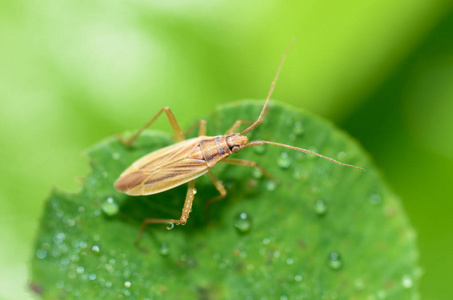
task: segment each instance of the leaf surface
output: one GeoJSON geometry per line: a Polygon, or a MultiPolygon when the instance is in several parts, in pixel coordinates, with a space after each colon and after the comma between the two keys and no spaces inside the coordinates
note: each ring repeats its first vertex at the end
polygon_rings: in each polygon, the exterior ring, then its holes
{"type": "MultiPolygon", "coordinates": [[[[56,190],[49,196],[37,239],[35,255],[32,260],[32,288],[46,299],[178,299],[411,299],[417,296],[418,280],[418,256],[414,233],[398,199],[385,183],[365,153],[351,138],[325,121],[294,108],[272,103],[262,124],[248,135],[251,140],[264,139],[310,149],[338,160],[365,168],[366,172],[341,166],[314,156],[270,145],[244,149],[233,157],[256,161],[279,181],[265,178],[257,169],[220,163],[211,170],[224,184],[228,193],[226,198],[211,205],[205,214],[204,203],[218,194],[206,175],[196,180],[197,191],[192,212],[186,226],[178,226],[168,231],[165,225],[148,226],[138,247],[134,242],[144,218],[179,218],[184,200],[186,185],[156,195],[133,197],[116,192],[112,184],[122,171],[138,158],[172,143],[171,136],[159,132],[147,131],[129,148],[114,138],[107,139],[88,151],[92,171],[87,176],[79,193],[70,194],[56,190]]],[[[223,134],[236,119],[255,120],[264,102],[243,101],[222,107],[207,117],[208,135],[223,134]]]]}

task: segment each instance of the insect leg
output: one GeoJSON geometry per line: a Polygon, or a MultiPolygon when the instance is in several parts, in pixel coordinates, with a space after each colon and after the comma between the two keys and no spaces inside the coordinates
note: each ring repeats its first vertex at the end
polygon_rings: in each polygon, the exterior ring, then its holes
{"type": "Polygon", "coordinates": [[[160,116],[162,112],[165,112],[172,128],[175,133],[177,142],[178,141],[182,141],[186,139],[175,117],[169,107],[164,107],[141,128],[130,138],[125,140],[120,136],[118,136],[118,138],[121,142],[127,146],[131,145],[140,134],[149,126],[160,116]]]}
{"type": "Polygon", "coordinates": [[[206,134],[206,121],[204,120],[200,120],[186,130],[184,133],[184,135],[185,135],[189,132],[193,130],[198,126],[199,126],[199,131],[198,136],[205,136],[206,134]]]}
{"type": "Polygon", "coordinates": [[[252,121],[242,120],[238,120],[232,125],[233,126],[226,131],[226,135],[230,134],[235,133],[238,128],[239,128],[241,124],[251,124],[254,122],[252,121]]]}
{"type": "Polygon", "coordinates": [[[265,176],[277,181],[279,181],[269,173],[260,165],[254,161],[247,160],[241,159],[230,158],[228,159],[223,160],[220,162],[224,163],[236,165],[240,165],[244,166],[255,167],[259,169],[265,176]]]}
{"type": "Polygon", "coordinates": [[[194,181],[192,179],[189,183],[184,205],[182,210],[182,214],[179,220],[173,219],[145,219],[142,224],[139,234],[136,239],[136,243],[138,244],[140,240],[147,225],[154,224],[167,223],[180,225],[179,224],[185,225],[191,211],[194,197],[195,193],[196,193],[194,181]]]}
{"type": "Polygon", "coordinates": [[[227,193],[224,187],[222,182],[214,176],[211,172],[207,172],[207,174],[210,178],[214,185],[217,190],[219,191],[220,195],[214,197],[209,200],[205,203],[205,212],[207,212],[208,207],[213,203],[225,197],[227,193]]]}

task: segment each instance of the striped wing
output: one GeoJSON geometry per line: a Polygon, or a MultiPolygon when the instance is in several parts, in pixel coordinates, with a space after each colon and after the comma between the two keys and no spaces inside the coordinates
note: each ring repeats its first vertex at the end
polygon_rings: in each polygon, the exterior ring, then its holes
{"type": "Polygon", "coordinates": [[[194,179],[208,172],[209,169],[204,159],[199,145],[203,137],[197,137],[197,138],[186,140],[159,150],[153,152],[141,158],[135,162],[121,174],[119,178],[114,185],[116,189],[129,195],[147,195],[154,194],[165,191],[194,179]]]}

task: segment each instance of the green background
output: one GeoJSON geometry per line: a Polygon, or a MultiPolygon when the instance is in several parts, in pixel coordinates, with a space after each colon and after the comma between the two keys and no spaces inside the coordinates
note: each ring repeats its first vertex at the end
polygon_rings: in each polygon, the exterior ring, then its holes
{"type": "MultiPolygon", "coordinates": [[[[283,51],[294,35],[298,40],[289,54],[273,98],[311,111],[331,120],[361,142],[374,158],[393,189],[400,196],[417,232],[424,275],[420,284],[422,297],[428,299],[442,299],[450,296],[453,240],[452,210],[453,130],[453,5],[452,1],[356,1],[252,1],[76,1],[3,1],[0,5],[0,220],[0,297],[6,299],[31,299],[26,290],[30,258],[43,203],[52,186],[75,192],[88,167],[82,152],[100,140],[115,133],[139,127],[163,106],[171,106],[183,128],[213,110],[218,104],[241,99],[264,99],[283,51]]],[[[153,128],[170,130],[163,118],[153,128]]]]}

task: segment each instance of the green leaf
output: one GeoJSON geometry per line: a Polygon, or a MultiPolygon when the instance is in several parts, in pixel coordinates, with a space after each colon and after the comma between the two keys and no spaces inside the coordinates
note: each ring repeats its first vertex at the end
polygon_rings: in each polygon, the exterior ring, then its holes
{"type": "MultiPolygon", "coordinates": [[[[204,214],[204,203],[218,194],[206,175],[196,180],[197,193],[191,215],[186,225],[167,230],[165,225],[149,225],[138,247],[134,242],[144,218],[179,218],[185,195],[186,185],[158,194],[144,197],[132,197],[116,192],[112,184],[122,171],[141,156],[172,143],[171,135],[147,131],[129,148],[114,138],[102,142],[88,152],[92,169],[78,194],[54,191],[49,198],[41,224],[32,263],[32,287],[45,299],[75,298],[92,299],[178,299],[411,299],[417,296],[419,271],[415,235],[397,197],[392,193],[361,148],[344,133],[322,120],[293,108],[272,103],[262,124],[249,134],[250,139],[263,139],[307,148],[347,163],[366,168],[366,172],[341,166],[315,156],[271,145],[248,148],[232,156],[256,161],[275,177],[279,182],[264,177],[254,168],[220,164],[211,170],[226,186],[228,193],[226,198],[211,205],[208,214],[204,214]]],[[[255,120],[264,102],[245,101],[220,108],[207,118],[208,135],[218,135],[226,131],[236,119],[255,120]]]]}

